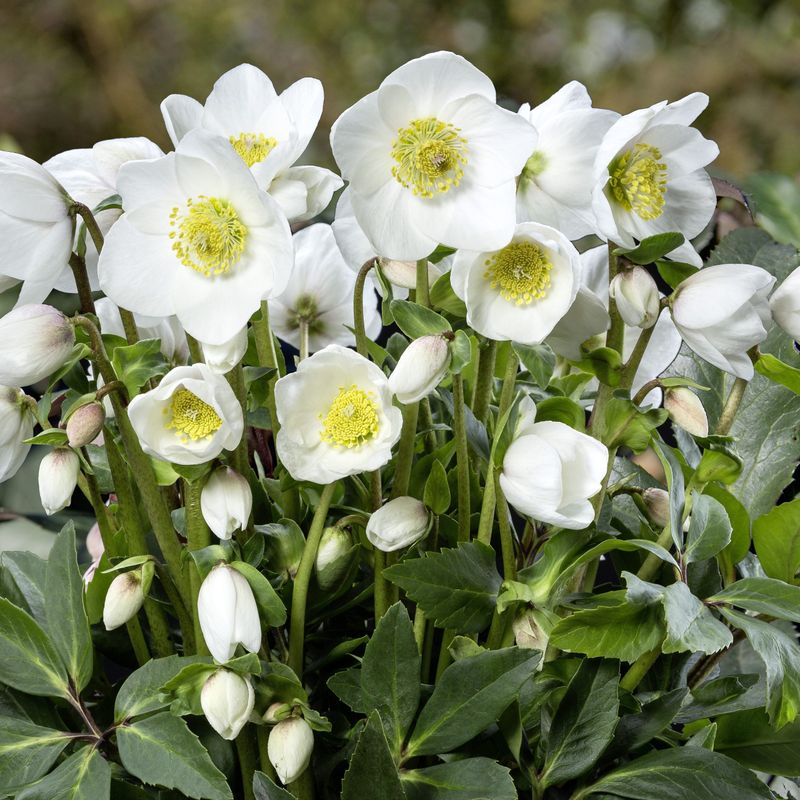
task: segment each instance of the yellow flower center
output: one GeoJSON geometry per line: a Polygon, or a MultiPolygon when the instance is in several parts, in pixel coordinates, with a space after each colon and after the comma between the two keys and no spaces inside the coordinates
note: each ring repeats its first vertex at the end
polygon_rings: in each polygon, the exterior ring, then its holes
{"type": "Polygon", "coordinates": [[[512,301],[517,305],[528,305],[535,299],[544,298],[551,283],[550,271],[553,265],[541,247],[531,241],[517,241],[508,245],[488,258],[485,263],[486,269],[484,276],[490,283],[491,288],[498,289],[500,294],[505,300],[512,301]]]}
{"type": "Polygon", "coordinates": [[[187,208],[182,214],[176,206],[170,214],[172,248],[182,264],[208,277],[227,273],[238,261],[244,251],[248,228],[241,222],[235,209],[228,200],[201,195],[197,198],[187,200],[187,208]]]}
{"type": "Polygon", "coordinates": [[[237,153],[250,168],[255,164],[264,161],[273,149],[277,146],[278,142],[275,138],[266,136],[262,133],[241,133],[237,136],[230,136],[229,141],[237,153]]]}
{"type": "Polygon", "coordinates": [[[321,435],[322,440],[340,447],[351,448],[360,446],[375,437],[379,429],[378,407],[372,396],[372,392],[364,392],[354,384],[349,387],[340,387],[338,394],[332,403],[326,416],[322,418],[323,428],[321,435]]]}
{"type": "Polygon", "coordinates": [[[417,196],[429,198],[459,185],[467,159],[466,139],[459,135],[460,129],[434,118],[412,120],[409,126],[399,130],[398,137],[393,144],[391,154],[396,164],[392,169],[392,174],[398,182],[417,196]]]}
{"type": "Polygon", "coordinates": [[[609,165],[609,187],[613,199],[627,211],[632,211],[644,220],[652,220],[658,218],[663,212],[665,201],[664,197],[667,187],[667,168],[665,163],[661,162],[662,154],[658,148],[644,143],[639,143],[619,156],[609,165]]]}
{"type": "Polygon", "coordinates": [[[187,389],[181,387],[174,392],[169,408],[164,411],[172,416],[166,424],[165,427],[176,431],[180,437],[187,441],[204,439],[210,436],[220,428],[223,421],[212,407],[187,389]]]}

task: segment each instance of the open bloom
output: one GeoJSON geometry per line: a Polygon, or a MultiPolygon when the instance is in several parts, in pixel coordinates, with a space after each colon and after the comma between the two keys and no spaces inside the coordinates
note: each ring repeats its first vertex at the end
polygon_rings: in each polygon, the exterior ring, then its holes
{"type": "Polygon", "coordinates": [[[260,188],[270,193],[293,222],[310,219],[322,211],[329,203],[334,192],[342,186],[342,180],[329,170],[314,166],[292,166],[306,149],[320,118],[323,102],[323,87],[318,79],[302,78],[278,96],[268,75],[250,64],[242,64],[227,72],[218,79],[204,105],[185,95],[171,95],[163,101],[161,108],[169,135],[176,147],[186,134],[194,129],[201,128],[225,137],[254,175],[260,188]]]}
{"type": "Polygon", "coordinates": [[[497,251],[471,252],[464,249],[456,253],[450,277],[454,292],[467,304],[467,323],[478,333],[496,340],[510,340],[526,344],[541,343],[565,315],[575,299],[580,283],[581,266],[578,252],[569,240],[559,231],[544,225],[529,222],[517,224],[512,241],[497,251]]]}
{"type": "Polygon", "coordinates": [[[70,214],[71,199],[62,185],[43,167],[31,159],[19,154],[0,151],[0,240],[4,241],[0,259],[0,275],[23,281],[18,304],[41,303],[56,285],[68,280],[71,273],[69,262],[73,238],[74,222],[70,214]]]}
{"type": "Polygon", "coordinates": [[[390,460],[392,446],[399,438],[402,425],[402,413],[392,403],[392,393],[386,377],[379,367],[360,355],[339,345],[329,345],[300,363],[296,372],[285,376],[275,384],[277,415],[281,425],[276,442],[278,456],[293,478],[326,484],[346,476],[379,468],[390,460]]]}
{"type": "Polygon", "coordinates": [[[80,470],[80,462],[77,454],[69,448],[56,448],[47,454],[39,465],[38,480],[40,499],[45,512],[49,516],[65,508],[70,502],[77,483],[80,470]]]}
{"type": "Polygon", "coordinates": [[[528,122],[496,105],[495,89],[489,78],[460,56],[447,52],[436,52],[408,62],[390,74],[375,91],[341,114],[331,132],[331,146],[344,178],[350,182],[352,205],[358,222],[379,254],[390,259],[415,260],[428,256],[439,243],[474,250],[499,249],[511,239],[515,218],[515,180],[535,146],[535,132],[528,122]]]}
{"type": "Polygon", "coordinates": [[[520,222],[530,220],[555,227],[573,241],[596,231],[596,224],[592,210],[592,179],[595,155],[605,134],[619,116],[615,111],[592,108],[592,101],[585,87],[577,81],[572,81],[542,103],[532,109],[526,102],[517,112],[535,127],[536,142],[520,176],[517,189],[517,217],[520,222]]]}
{"type": "Polygon", "coordinates": [[[201,511],[206,522],[214,534],[221,539],[230,539],[234,531],[246,528],[252,507],[252,492],[248,483],[244,477],[228,467],[221,467],[213,472],[203,487],[201,494],[201,511]]]}
{"type": "Polygon", "coordinates": [[[430,516],[424,504],[414,497],[402,496],[389,501],[370,515],[366,528],[367,538],[376,548],[385,552],[393,552],[413,544],[424,536],[429,526],[430,516]]]}
{"type": "Polygon", "coordinates": [[[252,175],[225,139],[199,129],[183,137],[175,152],[154,160],[130,162],[120,168],[117,183],[125,211],[109,232],[99,262],[100,287],[115,303],[134,312],[155,317],[176,315],[184,329],[202,343],[221,344],[240,332],[263,300],[281,292],[288,282],[293,262],[291,237],[285,216],[271,197],[259,189],[252,175]]]}
{"type": "Polygon", "coordinates": [[[25,400],[25,395],[21,390],[15,387],[0,386],[0,482],[10,479],[18,470],[24,461],[30,449],[30,445],[24,443],[25,439],[30,438],[33,434],[34,420],[25,400]]]}
{"type": "Polygon", "coordinates": [[[780,327],[795,340],[800,340],[800,268],[797,268],[785,279],[772,295],[770,299],[770,306],[773,318],[780,327]]]}
{"type": "Polygon", "coordinates": [[[248,720],[254,706],[255,694],[250,678],[241,676],[230,670],[221,669],[213,673],[204,683],[200,695],[200,701],[203,712],[209,723],[223,739],[234,740],[248,720]]]}
{"type": "Polygon", "coordinates": [[[589,499],[599,492],[608,465],[608,450],[601,442],[562,423],[553,421],[535,422],[535,406],[527,398],[523,403],[514,439],[505,455],[500,476],[500,485],[508,502],[519,512],[534,519],[569,529],[583,529],[594,520],[594,510],[589,499]]]}
{"type": "Polygon", "coordinates": [[[752,265],[740,264],[722,264],[704,268],[683,281],[676,290],[672,304],[672,318],[682,338],[692,350],[711,364],[738,377],[749,380],[753,377],[754,369],[747,351],[766,338],[771,319],[768,298],[776,279],[763,269],[752,265]]]}
{"type": "Polygon", "coordinates": [[[314,740],[313,731],[305,720],[301,717],[291,717],[277,723],[270,733],[268,741],[268,753],[270,761],[282,783],[287,784],[291,783],[301,776],[309,764],[313,750],[314,740]]]}
{"type": "MultiPolygon", "coordinates": [[[[660,102],[648,108],[635,111],[617,120],[607,132],[597,152],[594,173],[593,209],[597,219],[599,233],[606,239],[631,248],[637,241],[662,232],[680,232],[689,240],[698,235],[710,220],[716,204],[715,190],[705,168],[719,153],[716,143],[704,138],[691,124],[708,104],[708,97],[701,93],[694,93],[674,103],[660,102]]],[[[687,240],[670,253],[671,257],[699,266],[703,262],[687,240]]]]}
{"type": "Polygon", "coordinates": [[[234,450],[241,439],[244,427],[241,405],[225,378],[212,372],[205,364],[200,363],[190,366],[173,368],[161,381],[157,387],[134,398],[128,408],[129,417],[145,452],[158,459],[184,465],[201,464],[219,456],[223,450],[234,450]]]}
{"type": "MultiPolygon", "coordinates": [[[[323,224],[315,224],[303,229],[294,235],[295,267],[291,281],[282,294],[269,302],[271,325],[277,336],[299,349],[301,323],[307,326],[309,352],[315,352],[330,344],[353,345],[355,341],[353,333],[348,329],[353,327],[353,297],[356,275],[345,263],[330,226],[323,224]]],[[[363,307],[366,333],[369,338],[376,338],[381,329],[381,319],[378,311],[373,281],[368,276],[364,285],[363,307]]]]}

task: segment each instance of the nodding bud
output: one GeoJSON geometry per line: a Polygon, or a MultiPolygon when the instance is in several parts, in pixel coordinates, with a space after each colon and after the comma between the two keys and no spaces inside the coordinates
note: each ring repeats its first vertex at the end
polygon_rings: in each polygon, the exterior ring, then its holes
{"type": "Polygon", "coordinates": [[[0,385],[20,387],[35,383],[51,375],[66,363],[70,356],[75,342],[74,328],[63,313],[49,305],[23,305],[12,310],[0,319],[0,385]]]}
{"type": "Polygon", "coordinates": [[[103,620],[106,630],[111,631],[125,624],[135,616],[143,605],[144,597],[143,580],[141,570],[133,570],[117,575],[108,588],[105,599],[103,611],[103,620]]]}
{"type": "Polygon", "coordinates": [[[222,467],[213,472],[201,490],[201,511],[206,522],[215,535],[221,539],[230,539],[234,531],[244,529],[247,525],[251,512],[253,499],[251,490],[247,481],[242,475],[227,467],[222,467]]]}
{"type": "Polygon", "coordinates": [[[65,508],[70,502],[73,492],[76,487],[80,468],[80,462],[76,453],[69,448],[57,448],[48,453],[40,463],[38,477],[40,499],[45,512],[49,516],[65,508]]]}
{"type": "Polygon", "coordinates": [[[335,527],[328,527],[323,532],[317,552],[315,563],[315,570],[318,583],[321,589],[326,591],[335,587],[345,575],[351,562],[351,554],[353,543],[350,533],[346,529],[335,527]]]}
{"type": "Polygon", "coordinates": [[[624,270],[617,274],[612,280],[609,287],[609,296],[615,300],[617,309],[624,322],[631,327],[646,328],[652,327],[658,319],[660,311],[660,296],[656,283],[647,270],[639,266],[624,270]]]}
{"type": "Polygon", "coordinates": [[[210,725],[223,739],[232,740],[236,738],[249,718],[254,706],[255,694],[249,677],[243,677],[233,671],[222,669],[213,673],[205,682],[200,693],[200,701],[203,712],[210,725]]]}
{"type": "Polygon", "coordinates": [[[82,447],[94,441],[102,430],[105,420],[105,411],[101,402],[91,402],[76,409],[67,419],[66,430],[69,445],[74,448],[82,447]]]}
{"type": "Polygon", "coordinates": [[[662,528],[666,527],[670,520],[670,506],[669,495],[664,489],[654,488],[647,488],[643,491],[642,496],[644,502],[650,519],[657,527],[662,528]]]}
{"type": "Polygon", "coordinates": [[[414,403],[431,393],[445,376],[450,362],[449,342],[443,335],[425,335],[411,342],[401,356],[389,379],[389,386],[401,403],[414,403]]]}
{"type": "Polygon", "coordinates": [[[298,779],[309,765],[314,745],[313,731],[305,720],[301,717],[293,717],[277,723],[270,733],[268,741],[268,756],[278,776],[283,784],[289,784],[298,779]]]}
{"type": "Polygon", "coordinates": [[[305,538],[299,526],[289,520],[282,523],[277,523],[255,526],[256,531],[265,537],[265,554],[271,571],[282,573],[286,573],[293,578],[299,567],[305,545],[305,538]]]}
{"type": "Polygon", "coordinates": [[[708,437],[709,429],[707,416],[701,401],[696,393],[685,387],[678,387],[665,389],[663,404],[673,422],[692,435],[700,437],[708,437]]]}
{"type": "MultiPolygon", "coordinates": [[[[416,262],[410,261],[400,261],[384,258],[379,259],[381,270],[388,281],[394,285],[403,288],[411,290],[416,288],[416,283],[417,267],[416,262]]],[[[428,261],[428,276],[429,284],[431,284],[440,276],[433,264],[428,261]]]]}
{"type": "Polygon", "coordinates": [[[430,515],[423,503],[413,497],[403,496],[389,501],[370,516],[366,529],[367,538],[376,548],[385,552],[392,552],[413,544],[425,535],[429,527],[430,515]]]}
{"type": "Polygon", "coordinates": [[[201,344],[204,360],[208,367],[214,372],[220,374],[226,374],[239,364],[247,349],[248,340],[247,333],[247,328],[243,328],[231,339],[218,345],[201,344]]]}
{"type": "Polygon", "coordinates": [[[555,621],[546,611],[530,608],[523,608],[517,615],[511,624],[517,646],[524,649],[531,649],[539,651],[543,654],[537,665],[537,671],[542,668],[549,640],[549,636],[555,621]]]}

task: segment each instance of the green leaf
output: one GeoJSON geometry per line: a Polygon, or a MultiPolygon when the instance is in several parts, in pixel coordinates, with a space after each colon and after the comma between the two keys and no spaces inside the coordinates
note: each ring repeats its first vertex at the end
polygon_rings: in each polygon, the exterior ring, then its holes
{"type": "Polygon", "coordinates": [[[447,478],[447,473],[442,464],[438,459],[434,459],[430,466],[430,470],[425,485],[423,496],[423,500],[426,506],[434,513],[440,515],[445,513],[450,505],[451,499],[451,495],[447,478]]]}
{"type": "Polygon", "coordinates": [[[79,692],[85,687],[91,677],[93,669],[93,646],[84,601],[84,584],[77,562],[74,524],[70,520],[56,538],[47,562],[45,592],[47,628],[51,642],[60,654],[75,688],[79,692]]]}
{"type": "Polygon", "coordinates": [[[241,561],[234,561],[229,566],[238,571],[248,582],[252,590],[263,621],[271,627],[279,627],[285,623],[287,616],[285,607],[267,578],[251,565],[241,561]]]}
{"type": "Polygon", "coordinates": [[[554,421],[563,423],[581,432],[585,431],[585,411],[580,404],[566,397],[548,397],[536,405],[536,421],[554,421]]]}
{"type": "Polygon", "coordinates": [[[540,780],[543,787],[558,785],[584,774],[596,762],[611,740],[618,721],[619,697],[619,665],[615,662],[584,659],[569,683],[554,715],[547,738],[547,747],[543,773],[540,780]]]}
{"type": "Polygon", "coordinates": [[[366,713],[366,702],[363,696],[361,684],[361,670],[357,667],[353,667],[335,674],[328,679],[327,685],[336,696],[353,710],[358,713],[366,713]]]}
{"type": "Polygon", "coordinates": [[[683,474],[680,464],[670,447],[660,441],[656,441],[654,449],[664,469],[669,491],[669,506],[670,528],[673,540],[679,549],[683,550],[683,514],[685,502],[685,491],[683,474]]]}
{"type": "Polygon", "coordinates": [[[800,622],[800,588],[772,578],[751,577],[741,579],[731,584],[707,600],[711,602],[722,602],[734,605],[749,611],[761,613],[777,618],[800,622]]]}
{"type": "Polygon", "coordinates": [[[703,683],[691,690],[692,702],[682,708],[677,717],[677,722],[683,723],[757,707],[763,708],[765,701],[765,691],[758,674],[743,674],[723,676],[703,683]]]}
{"type": "Polygon", "coordinates": [[[735,483],[741,474],[744,462],[730,445],[711,442],[707,439],[698,441],[702,444],[708,443],[703,452],[699,463],[696,469],[696,481],[701,484],[718,481],[728,485],[735,483]]]}
{"type": "Polygon", "coordinates": [[[663,592],[663,603],[666,626],[666,636],[662,648],[664,653],[683,652],[701,652],[711,654],[731,645],[734,640],[729,629],[712,615],[708,608],[696,597],[691,592],[685,583],[679,581],[667,587],[663,592]]]}
{"type": "Polygon", "coordinates": [[[28,614],[4,598],[0,598],[0,681],[28,694],[50,696],[69,697],[67,674],[58,654],[43,630],[28,614]]]}
{"type": "Polygon", "coordinates": [[[47,562],[33,553],[7,551],[0,553],[0,596],[6,597],[10,602],[28,612],[39,624],[45,624],[45,608],[44,591],[47,562]]]}
{"type": "Polygon", "coordinates": [[[109,800],[111,781],[111,767],[94,747],[85,746],[66,759],[51,773],[41,780],[16,795],[17,800],[109,800]]]}
{"type": "Polygon", "coordinates": [[[455,333],[454,339],[449,346],[451,357],[449,367],[449,371],[453,374],[459,374],[470,364],[472,357],[472,345],[469,337],[464,330],[459,329],[455,333]]]}
{"type": "Polygon", "coordinates": [[[166,711],[117,729],[117,742],[120,758],[126,770],[144,783],[177,790],[188,797],[206,800],[232,800],[233,796],[224,776],[213,763],[208,753],[198,739],[188,728],[183,720],[166,711]]]}
{"type": "Polygon", "coordinates": [[[596,376],[601,382],[613,387],[618,385],[621,377],[622,359],[618,351],[607,347],[601,347],[588,352],[580,361],[576,362],[578,367],[596,376]]]}
{"type": "Polygon", "coordinates": [[[342,783],[341,800],[363,800],[374,797],[383,800],[406,800],[397,769],[391,755],[379,713],[373,711],[360,735],[342,783]]]}
{"type": "Polygon", "coordinates": [[[776,241],[800,247],[800,187],[795,179],[786,175],[765,172],[753,175],[747,180],[746,189],[754,197],[758,222],[776,241]]]}
{"type": "Polygon", "coordinates": [[[754,365],[757,372],[772,381],[786,387],[796,394],[800,394],[800,369],[786,364],[774,356],[768,353],[761,353],[754,365]]]}
{"type": "Polygon", "coordinates": [[[767,698],[767,711],[772,725],[778,729],[795,720],[800,708],[800,648],[795,639],[786,634],[778,627],[724,608],[720,611],[732,624],[744,631],[751,645],[766,666],[767,698]]]}
{"type": "Polygon", "coordinates": [[[791,501],[777,506],[754,521],[752,535],[756,553],[767,576],[795,584],[798,582],[798,571],[800,571],[800,497],[791,501]]]}
{"type": "Polygon", "coordinates": [[[512,347],[524,369],[528,371],[535,382],[540,388],[545,389],[548,385],[555,369],[556,358],[554,353],[548,345],[542,344],[531,346],[513,343],[512,347]]]}
{"type": "Polygon", "coordinates": [[[132,345],[120,346],[115,347],[111,355],[111,360],[119,379],[123,381],[130,397],[134,397],[148,380],[165,374],[168,370],[167,362],[161,350],[160,339],[148,339],[139,341],[132,345]]]}
{"type": "Polygon", "coordinates": [[[495,554],[492,548],[479,542],[470,542],[451,549],[444,549],[438,553],[430,552],[417,559],[410,559],[386,569],[383,574],[392,582],[404,589],[408,595],[438,626],[450,628],[459,633],[481,632],[489,625],[495,606],[498,591],[502,580],[495,566],[495,554]]]}
{"type": "Polygon", "coordinates": [[[277,786],[268,776],[261,772],[255,771],[253,779],[253,791],[255,796],[255,800],[294,800],[294,796],[285,790],[277,786]]]}
{"type": "Polygon", "coordinates": [[[393,605],[380,620],[365,650],[361,668],[361,694],[363,707],[366,712],[377,710],[384,725],[390,748],[397,757],[416,713],[420,697],[420,656],[414,636],[414,630],[405,607],[399,602],[393,605]]]}
{"type": "Polygon", "coordinates": [[[450,323],[442,316],[430,309],[412,302],[403,300],[392,300],[390,306],[391,311],[398,326],[407,337],[415,339],[425,335],[438,334],[452,329],[450,323]]]}
{"type": "Polygon", "coordinates": [[[658,272],[662,278],[672,289],[676,289],[683,281],[698,271],[697,267],[685,263],[660,260],[657,260],[656,265],[658,272]]]}
{"type": "Polygon", "coordinates": [[[405,771],[402,775],[403,786],[408,800],[517,800],[518,795],[509,770],[491,759],[483,757],[475,757],[423,768],[405,771]]]}
{"type": "Polygon", "coordinates": [[[722,504],[709,495],[701,494],[695,492],[693,498],[689,530],[687,536],[684,558],[686,563],[702,561],[713,557],[730,543],[732,534],[732,527],[726,511],[722,504]]]}
{"type": "Polygon", "coordinates": [[[623,256],[627,260],[640,265],[647,265],[665,256],[684,243],[685,237],[679,232],[666,232],[653,235],[642,239],[639,245],[633,249],[619,248],[614,249],[614,255],[623,256]]]}
{"type": "Polygon", "coordinates": [[[666,693],[643,705],[640,711],[622,716],[615,730],[612,743],[604,752],[604,760],[625,755],[642,747],[667,728],[675,717],[688,693],[688,688],[682,687],[666,693]]]}
{"type": "Polygon", "coordinates": [[[65,429],[50,428],[42,431],[38,434],[23,441],[27,444],[36,445],[63,446],[68,443],[68,437],[65,429]]]}
{"type": "Polygon", "coordinates": [[[47,772],[71,739],[64,733],[34,724],[23,719],[2,716],[0,720],[0,795],[4,796],[37,779],[47,772]]]}
{"type": "Polygon", "coordinates": [[[667,419],[667,410],[656,408],[644,411],[634,404],[626,397],[615,395],[604,406],[602,415],[598,418],[597,435],[609,448],[627,446],[636,453],[643,452],[650,444],[654,430],[667,419]]]}
{"type": "Polygon", "coordinates": [[[532,675],[540,653],[513,648],[482,652],[469,658],[459,660],[448,666],[437,683],[432,695],[421,711],[406,751],[408,755],[429,755],[449,752],[472,739],[500,717],[503,712],[517,696],[523,683],[532,675]]]}
{"type": "Polygon", "coordinates": [[[751,538],[750,533],[751,526],[749,514],[739,500],[724,487],[714,484],[708,484],[702,492],[712,497],[724,507],[732,527],[731,541],[724,549],[721,556],[725,563],[732,565],[736,564],[744,558],[749,551],[751,538]]]}
{"type": "Polygon", "coordinates": [[[430,288],[430,301],[432,306],[462,319],[466,317],[467,313],[466,303],[457,296],[453,290],[450,279],[450,274],[449,272],[439,276],[430,288]]]}

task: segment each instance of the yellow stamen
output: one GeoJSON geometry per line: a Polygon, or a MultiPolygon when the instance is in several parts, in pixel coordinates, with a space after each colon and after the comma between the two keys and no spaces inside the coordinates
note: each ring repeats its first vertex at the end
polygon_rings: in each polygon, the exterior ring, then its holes
{"type": "Polygon", "coordinates": [[[221,427],[223,421],[213,408],[189,390],[182,387],[176,390],[172,396],[169,408],[164,411],[171,414],[169,421],[164,424],[166,428],[175,430],[183,440],[199,440],[209,437],[221,427]]]}
{"type": "Polygon", "coordinates": [[[550,271],[553,265],[541,247],[530,241],[513,242],[486,259],[484,276],[490,283],[491,288],[498,289],[501,296],[506,300],[511,301],[518,305],[527,305],[538,299],[544,298],[551,283],[550,271]]]}
{"type": "Polygon", "coordinates": [[[237,136],[230,136],[229,140],[231,144],[243,161],[250,167],[265,160],[272,150],[279,144],[275,138],[266,136],[262,133],[241,133],[237,136]]]}
{"type": "Polygon", "coordinates": [[[339,447],[350,448],[358,447],[375,437],[379,429],[378,407],[372,396],[373,392],[364,392],[354,384],[349,387],[341,387],[324,418],[320,415],[323,425],[321,436],[322,440],[339,447]]]}
{"type": "Polygon", "coordinates": [[[652,220],[657,218],[663,213],[667,183],[667,168],[665,163],[661,162],[662,154],[658,148],[644,143],[638,143],[630,150],[624,152],[609,165],[609,185],[612,198],[627,211],[632,211],[644,220],[652,220]]]}

